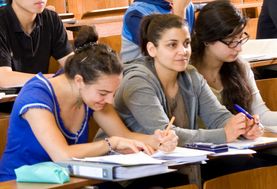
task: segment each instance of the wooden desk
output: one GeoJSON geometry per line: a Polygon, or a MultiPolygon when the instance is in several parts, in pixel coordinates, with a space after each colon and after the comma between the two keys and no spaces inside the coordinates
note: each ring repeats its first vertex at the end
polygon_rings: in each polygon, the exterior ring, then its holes
{"type": "Polygon", "coordinates": [[[17,96],[12,96],[10,97],[0,98],[0,103],[10,102],[14,102],[16,97],[17,96]]]}
{"type": "Polygon", "coordinates": [[[128,8],[128,6],[123,6],[125,7],[117,7],[113,8],[101,9],[89,11],[83,14],[81,18],[81,19],[90,18],[96,18],[111,17],[118,16],[122,18],[123,18],[123,16],[128,8]]]}
{"type": "Polygon", "coordinates": [[[70,41],[73,41],[73,39],[77,34],[81,26],[86,25],[95,25],[97,31],[99,36],[99,43],[103,43],[108,45],[118,53],[120,52],[121,46],[121,35],[123,24],[122,20],[117,20],[117,19],[106,22],[103,20],[97,22],[93,20],[87,19],[83,20],[79,20],[74,24],[64,24],[67,30],[69,30],[73,32],[73,38],[69,38],[70,41]]]}
{"type": "Polygon", "coordinates": [[[71,177],[70,182],[63,184],[56,184],[38,183],[19,183],[14,180],[5,182],[0,182],[0,188],[3,189],[79,189],[83,188],[83,187],[97,184],[102,182],[104,181],[98,180],[81,178],[71,177]]]}
{"type": "Polygon", "coordinates": [[[277,63],[277,59],[269,59],[271,60],[266,60],[256,61],[250,62],[251,67],[254,68],[266,66],[272,65],[276,65],[277,63]]]}
{"type": "MultiPolygon", "coordinates": [[[[102,180],[92,179],[79,178],[75,177],[71,177],[70,182],[62,184],[58,184],[38,183],[19,183],[14,180],[5,182],[0,182],[0,188],[3,189],[80,189],[86,186],[88,186],[98,184],[103,182],[102,180]]],[[[186,164],[184,165],[180,165],[176,166],[180,172],[184,174],[188,174],[189,182],[191,184],[196,184],[200,187],[198,188],[201,189],[202,188],[201,179],[200,168],[200,164],[186,164]]]]}
{"type": "Polygon", "coordinates": [[[277,137],[277,133],[268,132],[264,132],[264,135],[262,136],[267,137],[277,137]]]}
{"type": "Polygon", "coordinates": [[[116,35],[121,35],[123,23],[122,20],[115,19],[113,20],[105,20],[98,21],[87,19],[85,20],[76,20],[78,21],[74,24],[65,24],[63,25],[67,28],[66,29],[71,31],[74,33],[73,36],[77,36],[76,35],[79,30],[81,26],[88,25],[90,26],[95,25],[97,31],[99,36],[99,38],[104,37],[116,35]]]}

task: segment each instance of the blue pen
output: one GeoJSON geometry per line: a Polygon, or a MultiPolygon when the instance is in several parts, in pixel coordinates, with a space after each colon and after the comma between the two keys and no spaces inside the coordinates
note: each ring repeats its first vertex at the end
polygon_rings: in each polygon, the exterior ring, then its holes
{"type": "Polygon", "coordinates": [[[250,114],[240,106],[236,104],[235,103],[234,108],[235,110],[244,114],[248,117],[246,118],[253,119],[254,119],[252,115],[250,114]]]}

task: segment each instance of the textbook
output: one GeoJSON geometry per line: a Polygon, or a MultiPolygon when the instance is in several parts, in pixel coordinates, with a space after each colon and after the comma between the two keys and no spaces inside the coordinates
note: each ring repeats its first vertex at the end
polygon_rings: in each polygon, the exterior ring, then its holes
{"type": "Polygon", "coordinates": [[[251,62],[254,61],[258,61],[272,59],[277,58],[277,39],[275,38],[273,39],[257,39],[249,40],[243,45],[242,46],[242,51],[240,54],[241,57],[246,60],[251,62]]]}

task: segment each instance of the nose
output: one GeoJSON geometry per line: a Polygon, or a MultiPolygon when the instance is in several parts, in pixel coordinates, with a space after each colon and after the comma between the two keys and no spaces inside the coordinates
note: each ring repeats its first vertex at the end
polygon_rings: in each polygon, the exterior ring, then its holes
{"type": "Polygon", "coordinates": [[[105,102],[109,104],[113,104],[114,96],[114,94],[112,93],[110,94],[108,94],[105,99],[105,102]]]}
{"type": "Polygon", "coordinates": [[[178,49],[178,54],[183,55],[187,54],[187,48],[182,45],[180,45],[178,49]]]}
{"type": "Polygon", "coordinates": [[[242,45],[244,44],[240,43],[235,47],[235,49],[237,52],[241,52],[242,50],[242,45]]]}

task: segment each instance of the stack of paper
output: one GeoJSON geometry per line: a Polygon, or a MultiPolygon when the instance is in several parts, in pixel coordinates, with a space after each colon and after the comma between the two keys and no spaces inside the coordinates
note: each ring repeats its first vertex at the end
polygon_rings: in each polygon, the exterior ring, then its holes
{"type": "Polygon", "coordinates": [[[180,147],[176,147],[176,148],[173,152],[167,153],[160,151],[159,151],[151,156],[157,159],[165,160],[169,162],[184,163],[189,163],[200,162],[206,160],[207,160],[207,155],[212,154],[213,152],[201,150],[186,148],[180,147]]]}
{"type": "Polygon", "coordinates": [[[58,162],[58,164],[64,167],[67,167],[69,171],[71,176],[77,176],[107,180],[122,180],[138,178],[153,175],[165,173],[175,171],[171,169],[168,169],[168,165],[164,164],[165,161],[161,160],[155,159],[146,154],[142,152],[138,152],[140,153],[121,155],[123,154],[115,155],[104,156],[94,157],[90,157],[82,159],[75,158],[71,161],[58,162]]]}

